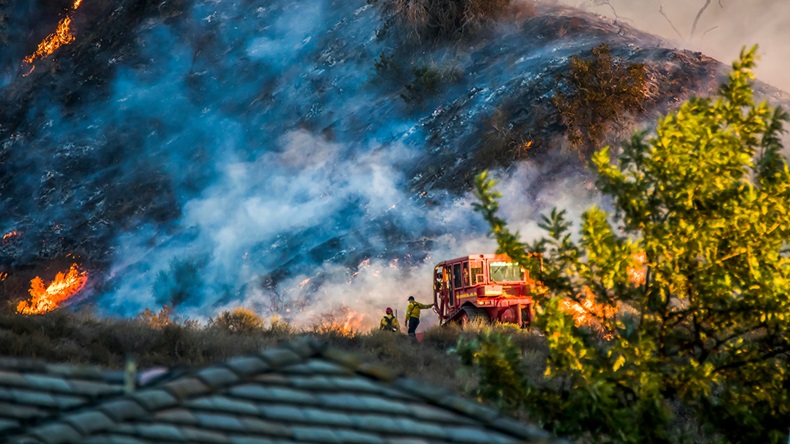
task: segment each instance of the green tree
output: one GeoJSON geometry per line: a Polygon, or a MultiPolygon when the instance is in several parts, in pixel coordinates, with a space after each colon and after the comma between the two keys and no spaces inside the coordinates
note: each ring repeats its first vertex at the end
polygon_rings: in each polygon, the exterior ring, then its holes
{"type": "Polygon", "coordinates": [[[499,193],[485,173],[476,178],[477,208],[489,223],[500,250],[532,270],[550,290],[540,302],[539,324],[545,331],[550,350],[544,382],[527,381],[526,400],[534,415],[556,432],[577,435],[589,433],[601,440],[620,442],[666,442],[682,438],[670,399],[690,409],[709,437],[726,442],[784,442],[790,427],[790,381],[788,374],[790,295],[790,174],[779,139],[788,116],[782,109],[754,102],[751,84],[756,48],[742,52],[715,100],[695,97],[659,121],[654,135],[635,134],[612,163],[608,146],[593,156],[599,190],[613,199],[614,216],[594,207],[584,213],[578,242],[571,238],[564,211],[554,211],[540,224],[549,236],[526,246],[497,214],[499,193]],[[567,298],[580,302],[594,297],[599,334],[576,324],[560,307],[567,298]],[[543,254],[543,266],[539,269],[528,252],[543,254]]]}

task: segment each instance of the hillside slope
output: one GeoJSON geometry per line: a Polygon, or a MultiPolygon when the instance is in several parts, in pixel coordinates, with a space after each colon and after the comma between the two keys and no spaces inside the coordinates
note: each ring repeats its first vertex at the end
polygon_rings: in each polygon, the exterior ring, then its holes
{"type": "MultiPolygon", "coordinates": [[[[644,113],[628,120],[636,128],[693,94],[707,94],[715,88],[723,65],[705,55],[659,47],[654,37],[577,10],[541,3],[478,32],[447,42],[414,42],[397,31],[377,7],[359,0],[272,1],[186,0],[86,0],[71,14],[75,41],[30,67],[24,65],[7,75],[0,92],[0,220],[1,233],[17,232],[0,243],[0,271],[10,274],[0,285],[5,299],[20,299],[34,275],[51,276],[77,260],[92,276],[82,296],[108,312],[129,315],[148,307],[172,303],[191,315],[212,316],[220,307],[241,304],[291,317],[303,310],[316,317],[342,303],[373,315],[393,296],[427,291],[431,262],[468,253],[467,247],[493,248],[493,244],[475,241],[485,236],[482,222],[471,210],[466,192],[474,174],[486,168],[503,168],[512,173],[528,164],[529,180],[512,188],[525,190],[533,212],[553,205],[543,190],[568,187],[592,193],[584,163],[566,148],[565,128],[551,102],[558,76],[568,71],[569,58],[605,42],[622,61],[646,63],[649,82],[644,113]],[[421,88],[419,70],[422,66],[440,78],[435,88],[421,88]]],[[[20,2],[4,2],[12,27],[31,22],[30,39],[11,33],[0,61],[21,60],[55,25],[68,1],[27,8],[20,2]]],[[[780,91],[760,85],[762,95],[780,100],[780,91]]],[[[611,142],[632,129],[608,135],[611,142]]]]}

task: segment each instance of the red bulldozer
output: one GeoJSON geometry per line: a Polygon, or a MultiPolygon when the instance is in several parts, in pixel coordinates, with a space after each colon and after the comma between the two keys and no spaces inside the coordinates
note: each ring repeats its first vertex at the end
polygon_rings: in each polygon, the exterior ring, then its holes
{"type": "Polygon", "coordinates": [[[536,286],[536,282],[530,279],[526,270],[506,255],[496,254],[485,254],[457,258],[439,263],[434,267],[434,309],[439,315],[441,324],[454,323],[465,325],[472,321],[513,323],[525,328],[529,327],[533,319],[533,301],[531,296],[536,286]]]}

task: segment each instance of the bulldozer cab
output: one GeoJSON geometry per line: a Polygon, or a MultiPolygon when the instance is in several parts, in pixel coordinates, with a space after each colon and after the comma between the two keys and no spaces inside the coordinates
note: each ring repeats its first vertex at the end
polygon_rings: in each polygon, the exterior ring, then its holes
{"type": "MultiPolygon", "coordinates": [[[[525,269],[505,255],[485,255],[467,256],[442,262],[435,266],[434,271],[433,287],[435,310],[443,322],[460,314],[462,308],[467,312],[473,309],[492,309],[490,314],[501,320],[503,311],[514,304],[532,306],[527,283],[528,277],[525,269]],[[503,310],[496,310],[497,306],[503,310]]],[[[519,316],[512,316],[513,319],[522,317],[519,312],[519,316]]]]}

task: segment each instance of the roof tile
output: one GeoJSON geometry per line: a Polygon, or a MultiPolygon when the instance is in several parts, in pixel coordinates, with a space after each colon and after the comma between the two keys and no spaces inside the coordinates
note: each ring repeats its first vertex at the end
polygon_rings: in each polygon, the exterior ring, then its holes
{"type": "Polygon", "coordinates": [[[230,360],[225,364],[228,367],[239,375],[248,375],[261,372],[268,370],[271,367],[263,361],[259,356],[248,356],[246,357],[238,357],[230,360]]]}
{"type": "Polygon", "coordinates": [[[378,384],[366,379],[356,376],[352,377],[334,377],[329,380],[338,388],[345,391],[350,390],[359,392],[374,393],[383,393],[382,384],[378,383],[378,384]]]}
{"type": "Polygon", "coordinates": [[[16,372],[12,372],[0,370],[0,385],[17,386],[26,386],[27,384],[25,380],[21,374],[16,372]]]}
{"type": "Polygon", "coordinates": [[[360,395],[359,398],[368,411],[396,414],[409,414],[410,412],[408,407],[401,402],[392,401],[384,398],[367,395],[360,395]]]}
{"type": "Polygon", "coordinates": [[[388,417],[380,415],[354,415],[352,418],[355,423],[356,427],[360,428],[367,431],[394,433],[402,433],[406,431],[394,420],[388,417]]]}
{"type": "Polygon", "coordinates": [[[448,392],[440,388],[420,383],[416,381],[406,378],[399,378],[393,382],[395,387],[414,395],[422,399],[430,399],[437,400],[448,396],[448,392]]]}
{"type": "Polygon", "coordinates": [[[311,390],[320,390],[324,391],[328,390],[332,391],[338,389],[331,380],[324,376],[316,376],[312,377],[308,376],[291,376],[289,380],[290,385],[296,388],[311,390]]]}
{"type": "Polygon", "coordinates": [[[467,427],[447,427],[446,432],[453,441],[465,443],[479,443],[491,441],[492,432],[488,431],[487,432],[477,428],[467,427]]]}
{"type": "Polygon", "coordinates": [[[132,396],[134,399],[147,409],[152,410],[157,410],[174,406],[178,404],[176,398],[165,390],[156,388],[151,388],[135,392],[132,396]]]}
{"type": "Polygon", "coordinates": [[[258,437],[242,436],[231,436],[230,439],[231,444],[273,444],[276,442],[271,440],[258,437]]]}
{"type": "Polygon", "coordinates": [[[0,386],[0,400],[7,401],[13,401],[14,399],[12,395],[12,393],[10,389],[0,386]]]}
{"type": "Polygon", "coordinates": [[[33,406],[22,405],[14,403],[8,403],[0,402],[0,415],[7,417],[22,419],[26,419],[34,417],[42,416],[46,413],[40,409],[33,406]]]}
{"type": "Polygon", "coordinates": [[[260,355],[264,360],[274,368],[279,368],[295,364],[303,361],[303,357],[290,350],[284,349],[272,349],[263,351],[260,355]]]}
{"type": "Polygon", "coordinates": [[[479,420],[483,420],[485,422],[490,422],[497,419],[501,416],[492,409],[489,409],[476,402],[458,397],[454,396],[447,396],[439,400],[441,405],[452,408],[467,415],[472,416],[479,420]]]}
{"type": "Polygon", "coordinates": [[[264,387],[258,384],[246,384],[233,387],[229,391],[233,396],[261,401],[283,402],[299,404],[314,404],[317,402],[316,397],[305,392],[283,387],[264,387]]]}
{"type": "Polygon", "coordinates": [[[244,427],[244,429],[250,433],[262,434],[287,438],[291,438],[294,434],[289,429],[280,423],[267,421],[256,418],[241,418],[240,420],[244,427]]]}
{"type": "Polygon", "coordinates": [[[82,398],[73,396],[61,395],[53,395],[55,401],[60,409],[70,409],[79,406],[84,405],[86,401],[82,398]]]}
{"type": "Polygon", "coordinates": [[[310,337],[299,340],[290,342],[285,346],[304,358],[314,357],[318,353],[325,349],[325,345],[320,343],[316,340],[310,337]]]}
{"type": "Polygon", "coordinates": [[[416,417],[425,420],[437,422],[449,422],[456,423],[463,420],[462,416],[428,405],[414,403],[412,404],[408,404],[409,411],[416,417]]]}
{"type": "Polygon", "coordinates": [[[314,360],[312,361],[300,363],[288,366],[287,369],[289,375],[351,375],[354,373],[347,368],[325,361],[314,360]]]}
{"type": "Polygon", "coordinates": [[[80,442],[83,444],[145,444],[146,442],[130,436],[112,435],[94,435],[80,442]]]}
{"type": "Polygon", "coordinates": [[[95,435],[85,439],[84,441],[80,441],[84,444],[146,444],[146,442],[136,438],[127,436],[117,435],[103,434],[101,435],[95,435]]]}
{"type": "Polygon", "coordinates": [[[274,373],[265,373],[257,375],[252,379],[257,382],[261,382],[266,383],[266,385],[289,385],[289,378],[282,374],[274,373]]]}
{"type": "Polygon", "coordinates": [[[55,374],[72,377],[73,378],[101,380],[103,379],[103,371],[97,367],[81,365],[59,364],[47,364],[42,368],[42,372],[46,372],[48,374],[55,374]]]}
{"type": "Polygon", "coordinates": [[[357,368],[357,372],[374,378],[382,381],[389,382],[393,381],[402,375],[402,372],[380,365],[368,363],[363,363],[357,368]]]}
{"type": "Polygon", "coordinates": [[[404,418],[399,418],[394,420],[400,430],[406,433],[429,437],[433,439],[446,439],[448,436],[447,430],[458,426],[458,424],[451,426],[444,427],[434,424],[424,422],[420,422],[404,418]]]}
{"type": "Polygon", "coordinates": [[[173,395],[180,400],[186,399],[192,396],[209,392],[209,387],[199,380],[191,377],[186,377],[181,379],[180,379],[163,384],[162,387],[169,391],[173,395]]]}
{"type": "Polygon", "coordinates": [[[113,421],[104,414],[96,411],[86,411],[69,415],[64,419],[67,422],[84,435],[87,435],[100,430],[105,430],[110,428],[115,425],[113,421]]]}
{"type": "Polygon", "coordinates": [[[329,407],[334,407],[347,410],[364,411],[367,409],[359,396],[340,392],[336,393],[324,393],[316,395],[322,405],[329,407]]]}
{"type": "Polygon", "coordinates": [[[13,420],[5,419],[0,418],[0,433],[4,430],[18,426],[18,422],[13,420]]]}
{"type": "Polygon", "coordinates": [[[376,435],[362,432],[350,430],[338,430],[336,433],[342,442],[350,444],[377,444],[382,442],[382,438],[376,435]]]}
{"type": "Polygon", "coordinates": [[[318,443],[341,443],[343,442],[337,434],[332,429],[321,427],[295,426],[291,428],[293,431],[296,439],[303,442],[318,443]]]}
{"type": "Polygon", "coordinates": [[[214,396],[190,401],[184,404],[191,408],[195,408],[207,410],[214,410],[226,413],[237,413],[250,415],[254,415],[258,414],[258,410],[255,405],[249,402],[232,399],[222,396],[214,396]]]}
{"type": "Polygon", "coordinates": [[[230,443],[230,438],[223,434],[218,432],[202,430],[197,428],[189,427],[185,427],[181,429],[186,442],[194,442],[223,444],[230,443]]]}
{"type": "Polygon", "coordinates": [[[192,412],[184,408],[177,408],[175,409],[170,409],[158,412],[154,417],[158,421],[181,424],[193,425],[197,424],[197,420],[192,412]]]}
{"type": "Polygon", "coordinates": [[[59,404],[51,394],[28,390],[16,389],[12,389],[11,394],[15,403],[53,408],[57,408],[59,404]]]}
{"type": "Polygon", "coordinates": [[[160,442],[163,440],[184,441],[186,436],[179,427],[167,424],[158,424],[137,424],[136,429],[140,436],[145,438],[158,440],[154,442],[160,442]]]}
{"type": "Polygon", "coordinates": [[[91,381],[69,380],[68,383],[71,392],[78,395],[82,395],[94,397],[112,393],[118,393],[122,392],[122,387],[118,386],[114,386],[104,383],[91,381]]]}
{"type": "Polygon", "coordinates": [[[321,425],[329,425],[345,427],[349,427],[353,426],[353,422],[349,416],[345,414],[336,412],[312,408],[303,408],[302,411],[309,422],[321,425]]]}
{"type": "Polygon", "coordinates": [[[331,361],[339,364],[347,368],[356,370],[363,362],[362,359],[358,356],[354,354],[330,348],[323,352],[322,355],[331,361]]]}
{"type": "Polygon", "coordinates": [[[33,436],[43,442],[49,444],[55,444],[71,442],[78,442],[83,437],[74,428],[67,424],[63,423],[53,423],[44,425],[33,432],[33,436]]]}
{"type": "Polygon", "coordinates": [[[292,421],[305,422],[306,417],[301,408],[284,405],[274,405],[264,404],[259,407],[261,414],[268,418],[285,421],[292,421]]]}
{"type": "Polygon", "coordinates": [[[243,431],[243,426],[239,419],[233,416],[224,414],[204,413],[195,413],[195,417],[200,425],[207,428],[216,429],[227,431],[243,431]]]}
{"type": "Polygon", "coordinates": [[[23,375],[27,386],[34,389],[51,391],[62,392],[70,392],[71,389],[66,381],[62,378],[32,374],[23,375]]]}
{"type": "Polygon", "coordinates": [[[197,377],[199,378],[209,386],[216,388],[224,387],[240,381],[238,375],[226,368],[220,367],[209,367],[198,372],[197,377]]]}
{"type": "Polygon", "coordinates": [[[111,400],[99,406],[99,410],[104,413],[112,419],[116,421],[122,421],[131,418],[144,416],[147,412],[137,403],[130,399],[118,399],[116,400],[111,400]]]}

